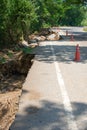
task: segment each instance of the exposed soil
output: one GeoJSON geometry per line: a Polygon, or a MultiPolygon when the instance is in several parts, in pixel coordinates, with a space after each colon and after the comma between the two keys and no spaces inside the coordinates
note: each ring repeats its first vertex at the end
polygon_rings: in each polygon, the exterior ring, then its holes
{"type": "Polygon", "coordinates": [[[14,120],[16,113],[18,109],[19,99],[21,95],[22,90],[22,86],[27,75],[27,73],[32,64],[32,59],[34,58],[34,54],[23,53],[23,51],[15,49],[13,47],[9,49],[7,48],[5,48],[0,51],[0,130],[9,130],[9,128],[14,120]]]}

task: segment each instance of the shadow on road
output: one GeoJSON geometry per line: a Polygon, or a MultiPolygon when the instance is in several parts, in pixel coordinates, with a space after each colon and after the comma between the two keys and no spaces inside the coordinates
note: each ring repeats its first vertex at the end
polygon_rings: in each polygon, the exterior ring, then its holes
{"type": "MultiPolygon", "coordinates": [[[[25,114],[23,115],[17,115],[17,119],[15,123],[13,123],[13,125],[11,129],[12,130],[24,130],[26,127],[26,130],[48,130],[46,129],[51,130],[67,130],[67,122],[65,112],[62,104],[58,104],[44,100],[40,102],[41,106],[40,108],[35,106],[31,106],[27,107],[24,111],[25,111],[25,114]]],[[[72,102],[73,112],[75,115],[76,113],[76,120],[80,120],[81,121],[80,118],[82,116],[84,116],[84,114],[87,114],[87,104],[82,103],[78,102],[72,102]]],[[[85,130],[87,129],[87,125],[85,121],[84,124],[82,122],[80,122],[81,127],[85,130]]]]}
{"type": "MultiPolygon", "coordinates": [[[[70,41],[71,37],[70,37],[73,33],[74,40],[77,41],[87,41],[87,32],[83,31],[83,27],[64,27],[60,29],[64,32],[65,32],[66,35],[66,30],[68,32],[68,36],[66,36],[62,35],[64,41],[70,41]]],[[[60,30],[60,32],[61,32],[61,31],[60,30]]]]}
{"type": "MultiPolygon", "coordinates": [[[[68,46],[70,45],[60,45],[56,44],[58,45],[53,45],[54,50],[56,57],[56,61],[61,62],[68,63],[69,64],[73,62],[74,62],[75,55],[76,49],[77,48],[73,45],[68,46]]],[[[36,52],[37,56],[36,60],[43,62],[49,63],[53,63],[54,61],[52,53],[51,46],[49,45],[44,46],[44,44],[43,42],[43,46],[38,46],[40,47],[36,49],[36,52]]],[[[87,63],[87,47],[85,46],[86,47],[80,46],[80,56],[81,58],[80,63],[84,63],[83,64],[87,63]]]]}
{"type": "Polygon", "coordinates": [[[60,42],[68,41],[66,42],[75,41],[81,42],[82,41],[87,41],[87,33],[84,33],[84,36],[82,32],[82,34],[80,33],[75,32],[75,34],[73,34],[72,33],[67,36],[63,35],[61,35],[62,39],[61,38],[60,42]],[[72,40],[71,36],[72,38],[72,34],[73,36],[73,40],[72,40]]]}
{"type": "MultiPolygon", "coordinates": [[[[58,104],[45,100],[39,101],[40,107],[33,106],[26,106],[28,107],[24,109],[24,113],[18,114],[16,119],[11,128],[11,130],[66,130],[68,129],[67,126],[66,114],[65,113],[63,104],[57,103],[58,104]]],[[[60,62],[64,62],[65,64],[69,63],[68,64],[72,63],[75,55],[75,49],[76,49],[74,45],[60,45],[56,44],[58,45],[53,45],[53,46],[55,53],[56,57],[56,61],[60,62]]],[[[79,102],[71,102],[72,108],[73,108],[73,112],[77,121],[80,121],[80,127],[82,127],[82,130],[86,130],[87,128],[87,121],[82,121],[82,117],[86,116],[87,118],[87,104],[79,102]]],[[[40,61],[41,62],[52,63],[54,62],[52,53],[51,46],[50,45],[46,45],[46,47],[44,43],[43,42],[43,46],[40,46],[36,48],[36,60],[40,61]]],[[[81,61],[79,62],[84,64],[87,63],[87,47],[85,47],[81,46],[80,49],[81,57],[81,61]]],[[[23,94],[26,94],[27,92],[28,91],[23,91],[23,94]]]]}

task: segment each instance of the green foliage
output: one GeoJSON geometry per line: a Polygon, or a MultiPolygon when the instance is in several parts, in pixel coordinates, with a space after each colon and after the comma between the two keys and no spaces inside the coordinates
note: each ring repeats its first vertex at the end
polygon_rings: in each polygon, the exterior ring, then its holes
{"type": "Polygon", "coordinates": [[[37,25],[39,28],[55,26],[65,25],[72,26],[78,26],[82,25],[81,23],[83,20],[85,16],[84,15],[84,10],[81,8],[85,6],[83,5],[85,1],[83,2],[80,0],[81,1],[77,0],[37,0],[39,1],[33,0],[34,4],[35,3],[38,8],[38,10],[36,12],[38,16],[38,23],[37,25]]]}
{"type": "Polygon", "coordinates": [[[25,47],[27,48],[22,48],[20,49],[24,52],[22,53],[29,54],[32,52],[32,49],[28,47],[29,48],[25,47]]]}
{"type": "Polygon", "coordinates": [[[85,11],[84,14],[84,18],[81,23],[82,26],[87,26],[87,11],[85,11]]]}
{"type": "Polygon", "coordinates": [[[36,9],[35,8],[33,3],[32,5],[32,2],[28,0],[21,0],[23,1],[19,0],[15,0],[12,10],[11,9],[10,19],[11,23],[10,21],[10,26],[14,36],[16,34],[17,40],[19,40],[19,36],[20,38],[23,34],[24,39],[26,39],[27,41],[28,33],[32,31],[33,30],[29,28],[33,25],[31,24],[36,21],[37,17],[36,12],[35,14],[36,9]]]}
{"type": "Polygon", "coordinates": [[[87,0],[64,0],[64,4],[65,3],[68,5],[72,4],[79,5],[77,4],[87,5],[87,0]]]}
{"type": "Polygon", "coordinates": [[[16,1],[12,0],[1,0],[0,3],[1,8],[0,9],[0,24],[1,22],[0,29],[0,34],[1,34],[0,36],[2,40],[2,43],[5,43],[7,41],[14,43],[18,41],[20,38],[22,34],[23,36],[27,41],[28,33],[32,31],[31,25],[32,26],[33,26],[33,22],[34,22],[34,26],[37,20],[37,16],[35,12],[36,10],[35,5],[29,0],[14,0],[16,1]]]}
{"type": "Polygon", "coordinates": [[[74,5],[70,5],[69,8],[67,8],[64,15],[65,15],[65,16],[61,18],[61,22],[62,24],[61,25],[76,26],[80,26],[81,24],[82,19],[83,21],[83,14],[81,10],[81,6],[79,4],[78,6],[76,5],[72,6],[74,5]]]}
{"type": "Polygon", "coordinates": [[[11,58],[13,57],[13,53],[12,53],[8,51],[7,55],[11,58]]]}
{"type": "Polygon", "coordinates": [[[48,27],[56,25],[58,25],[58,22],[61,16],[63,11],[62,12],[63,9],[62,0],[37,0],[39,1],[33,0],[36,5],[38,8],[38,10],[36,12],[38,16],[38,25],[37,23],[38,28],[44,27],[48,27]]]}
{"type": "Polygon", "coordinates": [[[0,57],[0,62],[1,64],[6,62],[6,59],[4,57],[0,57]]]}
{"type": "Polygon", "coordinates": [[[28,35],[33,32],[36,31],[37,31],[41,28],[46,27],[56,26],[65,25],[71,26],[69,25],[76,26],[81,26],[79,25],[87,26],[87,4],[86,0],[0,0],[0,44],[11,43],[17,43],[20,39],[21,37],[26,40],[28,40],[28,35]]]}

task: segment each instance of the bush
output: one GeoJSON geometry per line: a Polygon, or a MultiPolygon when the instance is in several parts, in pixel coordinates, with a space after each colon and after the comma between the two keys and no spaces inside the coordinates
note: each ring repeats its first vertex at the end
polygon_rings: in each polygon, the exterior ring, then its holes
{"type": "Polygon", "coordinates": [[[8,43],[17,43],[21,36],[22,37],[27,40],[28,34],[29,33],[33,31],[33,28],[30,27],[33,26],[33,22],[35,27],[36,20],[37,22],[37,17],[35,5],[30,1],[32,0],[14,0],[16,1],[12,0],[1,0],[0,3],[1,8],[0,9],[0,37],[1,41],[0,44],[6,43],[10,42],[8,43]]]}

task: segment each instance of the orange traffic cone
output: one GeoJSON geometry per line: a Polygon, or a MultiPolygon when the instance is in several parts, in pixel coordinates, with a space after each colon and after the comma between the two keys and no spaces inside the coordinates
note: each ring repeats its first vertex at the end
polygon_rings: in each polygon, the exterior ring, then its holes
{"type": "Polygon", "coordinates": [[[74,38],[73,33],[70,37],[71,41],[74,41],[74,38]]]}
{"type": "Polygon", "coordinates": [[[75,57],[74,61],[80,61],[80,55],[79,44],[77,44],[76,48],[75,57]]]}

